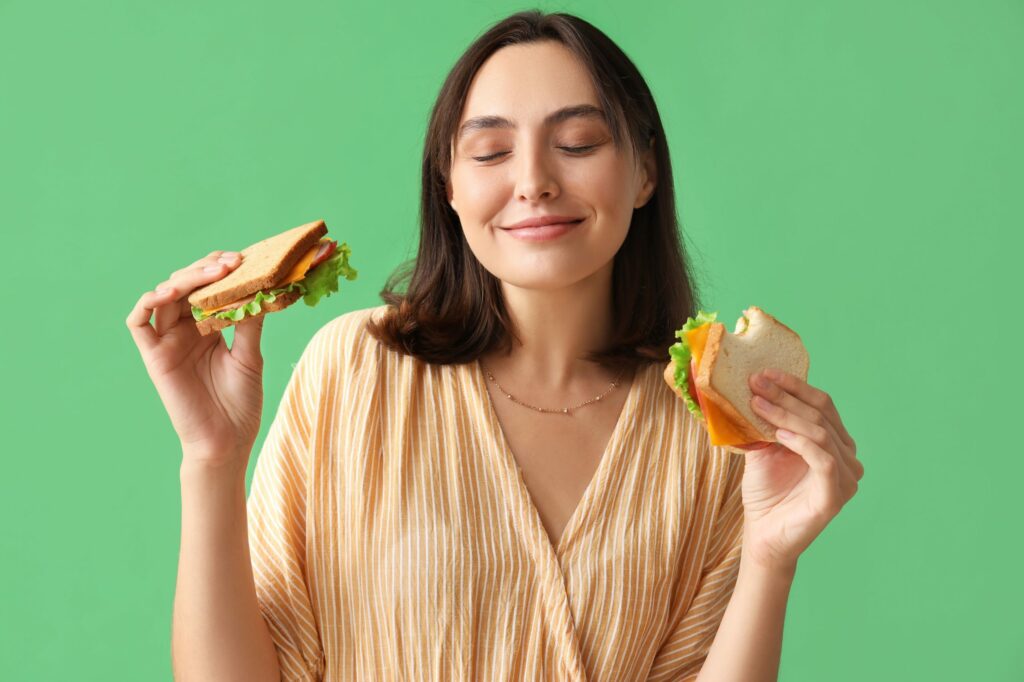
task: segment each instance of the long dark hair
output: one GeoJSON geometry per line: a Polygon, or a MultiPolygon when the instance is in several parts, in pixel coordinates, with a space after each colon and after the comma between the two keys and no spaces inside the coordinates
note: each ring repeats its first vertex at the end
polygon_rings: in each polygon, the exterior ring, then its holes
{"type": "Polygon", "coordinates": [[[682,249],[678,228],[669,153],[661,120],[650,90],[633,63],[609,37],[588,22],[568,13],[518,12],[494,25],[470,45],[448,74],[432,110],[423,153],[418,256],[398,266],[379,293],[389,312],[379,322],[367,321],[367,331],[388,347],[435,364],[469,363],[491,349],[510,350],[514,327],[505,307],[499,280],[481,265],[465,240],[458,217],[447,200],[446,185],[451,167],[451,146],[473,76],[491,55],[504,46],[554,39],[572,51],[588,69],[617,147],[628,141],[636,158],[647,149],[652,137],[657,170],[655,191],[649,200],[634,212],[627,237],[614,258],[612,282],[614,321],[609,344],[586,359],[611,369],[622,369],[656,361],[669,362],[668,348],[676,341],[674,331],[696,312],[697,301],[688,256],[682,249]],[[398,284],[409,280],[405,292],[396,291],[398,284]]]}

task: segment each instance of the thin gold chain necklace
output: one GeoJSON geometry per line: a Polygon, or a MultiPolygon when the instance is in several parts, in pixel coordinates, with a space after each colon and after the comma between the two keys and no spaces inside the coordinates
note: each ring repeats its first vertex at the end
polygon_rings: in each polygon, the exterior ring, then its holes
{"type": "Polygon", "coordinates": [[[543,408],[531,405],[519,400],[501,386],[494,377],[492,373],[488,370],[480,363],[481,367],[484,371],[488,379],[494,383],[502,394],[512,401],[522,406],[544,413],[554,413],[571,414],[571,411],[581,408],[589,404],[599,401],[618,386],[620,381],[626,370],[624,368],[615,380],[611,382],[609,388],[601,394],[584,402],[574,406],[556,409],[551,409],[543,408]]]}

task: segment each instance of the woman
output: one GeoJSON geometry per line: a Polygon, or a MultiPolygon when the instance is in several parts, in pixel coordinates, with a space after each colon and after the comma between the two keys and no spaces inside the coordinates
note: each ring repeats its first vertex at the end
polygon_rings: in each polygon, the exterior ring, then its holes
{"type": "Polygon", "coordinates": [[[751,388],[769,402],[754,408],[780,428],[780,443],[737,457],[710,445],[706,434],[660,378],[675,328],[695,312],[695,299],[677,232],[668,147],[650,91],[628,58],[596,28],[572,15],[523,12],[496,24],[470,47],[449,74],[431,116],[424,158],[420,249],[404,294],[390,281],[382,294],[386,305],[344,314],[317,331],[296,367],[260,454],[247,507],[243,479],[262,413],[261,317],[238,326],[230,353],[219,335],[200,338],[190,320],[186,294],[237,267],[238,255],[215,250],[142,297],[127,321],[182,442],[182,546],[174,615],[173,656],[177,673],[189,679],[406,679],[709,680],[773,680],[777,677],[784,612],[799,555],[854,493],[864,469],[828,395],[789,375],[751,377],[751,388]]]}

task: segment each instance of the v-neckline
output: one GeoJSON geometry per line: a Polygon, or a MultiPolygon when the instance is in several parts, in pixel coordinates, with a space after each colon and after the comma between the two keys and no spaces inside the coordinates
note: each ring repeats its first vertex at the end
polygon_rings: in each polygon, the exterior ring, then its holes
{"type": "Polygon", "coordinates": [[[641,387],[647,376],[645,365],[638,365],[634,371],[629,390],[617,417],[615,425],[602,453],[597,466],[560,535],[556,547],[548,534],[524,477],[499,420],[486,384],[486,375],[478,359],[474,363],[474,380],[484,403],[490,440],[500,453],[501,463],[512,475],[514,492],[532,513],[530,514],[533,533],[538,531],[558,563],[577,533],[584,516],[591,512],[603,494],[606,480],[616,465],[622,449],[620,445],[626,431],[635,423],[632,417],[641,387]]]}

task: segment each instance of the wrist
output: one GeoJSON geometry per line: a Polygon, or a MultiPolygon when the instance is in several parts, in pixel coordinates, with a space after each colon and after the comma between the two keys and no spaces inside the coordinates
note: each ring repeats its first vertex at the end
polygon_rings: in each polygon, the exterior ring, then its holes
{"type": "Polygon", "coordinates": [[[780,557],[752,539],[745,533],[741,550],[741,568],[746,567],[748,571],[771,576],[779,581],[789,580],[790,582],[794,579],[797,566],[797,557],[780,557]]]}
{"type": "Polygon", "coordinates": [[[741,553],[739,575],[763,585],[768,585],[782,589],[788,589],[795,580],[796,563],[788,563],[766,562],[745,556],[741,553]]]}
{"type": "Polygon", "coordinates": [[[239,456],[235,457],[209,457],[185,449],[183,453],[183,457],[179,471],[182,481],[198,479],[209,480],[224,480],[233,481],[240,478],[244,480],[248,463],[248,457],[239,456]]]}

